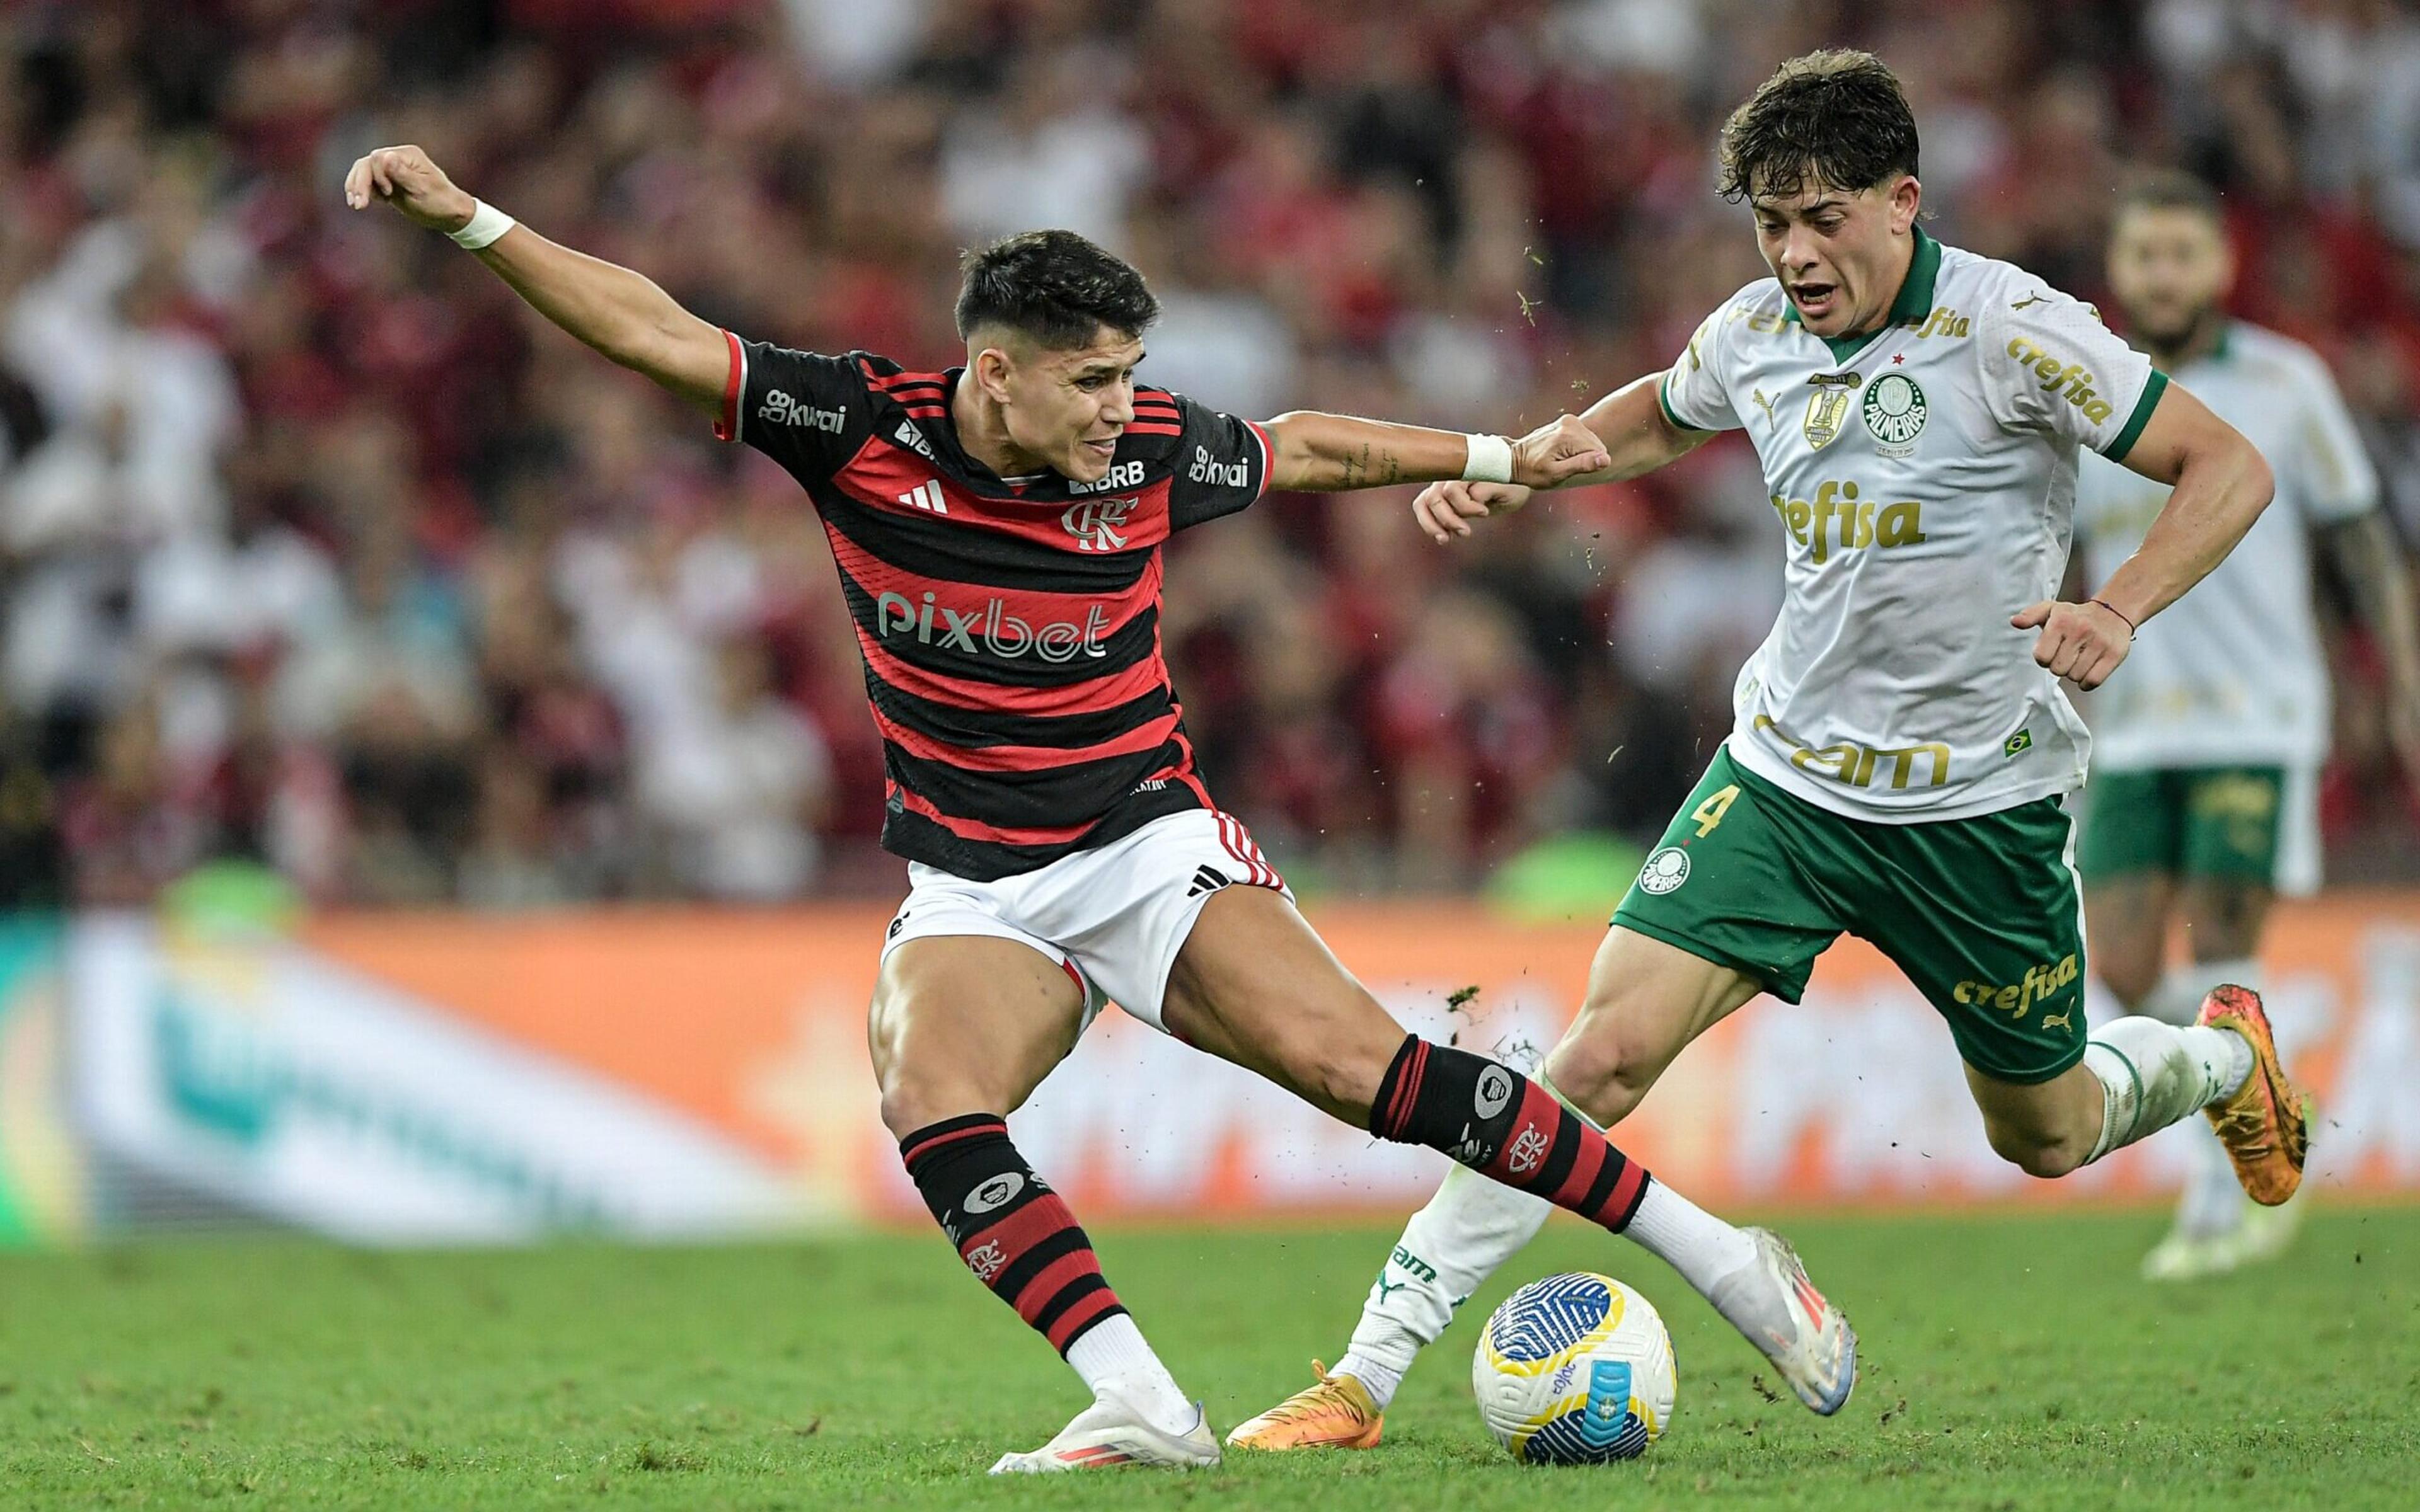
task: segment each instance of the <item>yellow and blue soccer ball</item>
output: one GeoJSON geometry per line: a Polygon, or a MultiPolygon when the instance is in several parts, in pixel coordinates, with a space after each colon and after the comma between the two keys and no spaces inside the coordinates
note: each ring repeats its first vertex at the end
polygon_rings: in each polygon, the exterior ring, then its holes
{"type": "Polygon", "coordinates": [[[1669,1335],[1655,1309],[1639,1294],[1610,1276],[1566,1273],[1534,1281],[1510,1296],[1488,1319],[1474,1358],[1473,1385],[1482,1422],[1512,1455],[1529,1464],[1591,1464],[1636,1458],[1665,1430],[1673,1408],[1678,1378],[1669,1335]]]}

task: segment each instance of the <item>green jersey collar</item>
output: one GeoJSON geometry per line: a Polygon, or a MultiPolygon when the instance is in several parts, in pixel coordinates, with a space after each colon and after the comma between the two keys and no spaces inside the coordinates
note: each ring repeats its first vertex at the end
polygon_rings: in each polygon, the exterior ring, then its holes
{"type": "MultiPolygon", "coordinates": [[[[1837,362],[1845,362],[1866,347],[1881,330],[1901,325],[1920,324],[1931,311],[1942,255],[1942,246],[1919,226],[1911,227],[1915,241],[1909,270],[1881,326],[1872,331],[1823,340],[1837,362]]],[[[1794,302],[1786,302],[1784,323],[1803,324],[1794,302]]]]}

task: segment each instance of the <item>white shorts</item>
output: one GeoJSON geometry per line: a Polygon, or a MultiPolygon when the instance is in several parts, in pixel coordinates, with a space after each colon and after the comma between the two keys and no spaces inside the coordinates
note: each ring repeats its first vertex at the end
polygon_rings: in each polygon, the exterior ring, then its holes
{"type": "Polygon", "coordinates": [[[1213,810],[1196,810],[1162,817],[1107,845],[1078,852],[1036,870],[990,882],[971,881],[921,863],[909,863],[910,891],[886,933],[883,958],[908,941],[926,937],[981,935],[1019,941],[1066,968],[1086,992],[1085,1023],[1109,1000],[1163,1033],[1162,1001],[1169,975],[1204,902],[1217,890],[1233,885],[1264,887],[1294,897],[1237,819],[1213,810]]]}

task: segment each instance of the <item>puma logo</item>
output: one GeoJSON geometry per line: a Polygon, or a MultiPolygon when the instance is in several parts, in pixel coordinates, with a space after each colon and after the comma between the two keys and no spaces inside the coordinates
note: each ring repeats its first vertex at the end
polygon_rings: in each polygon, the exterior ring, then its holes
{"type": "Polygon", "coordinates": [[[2022,301],[2012,303],[2010,307],[2011,311],[2020,311],[2033,304],[2043,301],[2048,298],[2046,293],[2039,292],[2022,301]]]}
{"type": "Polygon", "coordinates": [[[2041,1028],[2065,1028],[2071,1027],[2072,1010],[2068,1012],[2056,1015],[2045,1015],[2039,1021],[2041,1028]]]}
{"type": "Polygon", "coordinates": [[[1769,424],[1777,425],[1777,419],[1775,414],[1772,402],[1760,389],[1752,390],[1752,399],[1765,414],[1769,424]]]}
{"type": "Polygon", "coordinates": [[[1379,1295],[1378,1300],[1382,1306],[1393,1291],[1404,1288],[1409,1283],[1389,1283],[1382,1273],[1376,1283],[1379,1295]]]}

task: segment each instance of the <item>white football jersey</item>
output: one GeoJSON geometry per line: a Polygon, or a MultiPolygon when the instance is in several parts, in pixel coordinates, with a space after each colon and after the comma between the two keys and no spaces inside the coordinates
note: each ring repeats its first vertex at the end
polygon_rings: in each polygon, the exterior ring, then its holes
{"type": "MultiPolygon", "coordinates": [[[[2313,612],[2308,532],[2315,526],[2351,518],[2378,507],[2379,481],[2326,366],[2311,349],[2273,332],[2231,322],[2215,349],[2174,376],[2255,444],[2272,465],[2276,497],[2241,543],[2200,584],[2140,629],[2129,658],[2092,701],[2093,726],[2102,764],[2118,769],[2246,764],[2308,765],[2324,760],[2330,733],[2330,683],[2313,612]]],[[[2087,462],[2079,480],[2077,516],[2089,583],[2102,583],[2138,548],[2171,490],[2120,468],[2087,462]]]]}
{"type": "Polygon", "coordinates": [[[1882,331],[1832,342],[1807,332],[1776,280],[1755,282],[1707,318],[1662,382],[1662,401],[1674,423],[1701,430],[1745,426],[1756,448],[1787,550],[1785,607],[1737,682],[1731,755],[1753,772],[1825,809],[1857,818],[1896,822],[1946,820],[1993,812],[2083,784],[2090,736],[2055,679],[2031,659],[2037,632],[2010,627],[2011,615],[2057,593],[2068,559],[2079,450],[2122,458],[2148,422],[2166,379],[2102,324],[2096,312],[2016,267],[1942,245],[1918,230],[1910,272],[1882,331]]]}

